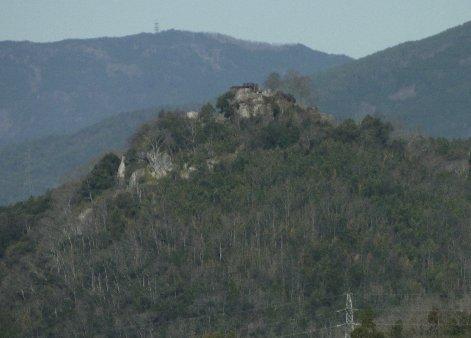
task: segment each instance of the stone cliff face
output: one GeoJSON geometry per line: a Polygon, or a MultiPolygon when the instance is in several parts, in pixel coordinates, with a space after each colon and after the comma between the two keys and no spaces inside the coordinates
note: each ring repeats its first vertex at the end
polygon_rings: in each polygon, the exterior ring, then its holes
{"type": "Polygon", "coordinates": [[[150,167],[152,176],[157,179],[164,177],[173,169],[173,164],[170,156],[166,153],[158,150],[154,150],[147,152],[146,157],[148,162],[148,166],[150,167]]]}
{"type": "Polygon", "coordinates": [[[235,89],[235,95],[234,102],[237,106],[236,110],[239,115],[244,118],[248,118],[254,116],[266,113],[270,108],[267,103],[269,97],[272,97],[272,93],[266,90],[264,91],[254,90],[250,88],[242,88],[238,89],[235,89]]]}
{"type": "Polygon", "coordinates": [[[255,84],[245,84],[241,86],[235,86],[231,88],[231,93],[233,93],[233,98],[229,103],[236,114],[242,118],[247,118],[260,115],[264,115],[274,113],[278,111],[282,113],[283,110],[287,108],[295,105],[296,101],[292,96],[279,92],[275,92],[268,89],[261,89],[255,84]]]}
{"type": "Polygon", "coordinates": [[[118,181],[121,183],[124,181],[126,172],[125,160],[125,156],[124,155],[121,157],[121,161],[120,164],[118,168],[117,177],[118,181]]]}
{"type": "MultiPolygon", "coordinates": [[[[174,166],[170,155],[163,151],[156,149],[154,149],[143,154],[143,159],[141,162],[143,166],[133,171],[129,179],[129,187],[133,188],[138,186],[140,180],[144,178],[148,175],[154,179],[158,180],[166,176],[173,170],[174,166]]],[[[120,174],[118,169],[118,178],[120,174]]]]}

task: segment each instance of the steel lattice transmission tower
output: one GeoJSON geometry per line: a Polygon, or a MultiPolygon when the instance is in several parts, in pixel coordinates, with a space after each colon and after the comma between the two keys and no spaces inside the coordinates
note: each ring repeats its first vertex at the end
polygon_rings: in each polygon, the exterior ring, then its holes
{"type": "Polygon", "coordinates": [[[158,21],[155,21],[154,24],[154,33],[156,33],[156,34],[160,32],[160,26],[158,21]]]}
{"type": "Polygon", "coordinates": [[[355,325],[356,325],[354,321],[354,312],[352,299],[352,295],[351,293],[347,293],[346,298],[346,306],[345,313],[346,319],[345,326],[346,324],[345,331],[345,336],[346,338],[350,338],[351,334],[351,333],[354,329],[355,325]]]}
{"type": "Polygon", "coordinates": [[[344,309],[337,311],[340,312],[345,312],[345,323],[338,325],[340,328],[340,326],[344,326],[345,330],[345,338],[351,338],[351,334],[353,331],[356,325],[358,325],[354,320],[354,311],[352,297],[352,293],[347,293],[346,296],[346,304],[344,309]]]}

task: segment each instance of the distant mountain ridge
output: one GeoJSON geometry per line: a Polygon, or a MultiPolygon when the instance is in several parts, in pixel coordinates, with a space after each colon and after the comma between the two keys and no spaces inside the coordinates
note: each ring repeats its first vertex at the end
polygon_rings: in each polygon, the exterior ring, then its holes
{"type": "Polygon", "coordinates": [[[10,41],[0,42],[0,142],[17,142],[53,134],[64,134],[73,132],[121,112],[163,105],[180,104],[184,102],[200,102],[210,99],[232,84],[251,81],[260,83],[269,72],[293,70],[309,73],[351,61],[349,57],[318,52],[300,44],[290,45],[275,45],[240,40],[220,34],[169,30],[156,34],[145,33],[117,38],[101,38],[81,40],[67,40],[49,43],[15,42],[10,41]]]}
{"type": "Polygon", "coordinates": [[[471,21],[459,26],[448,30],[439,34],[419,41],[407,42],[313,76],[314,91],[312,99],[320,108],[341,118],[353,117],[360,118],[367,114],[380,114],[389,119],[399,121],[408,128],[418,128],[429,135],[449,137],[471,137],[471,21]]]}

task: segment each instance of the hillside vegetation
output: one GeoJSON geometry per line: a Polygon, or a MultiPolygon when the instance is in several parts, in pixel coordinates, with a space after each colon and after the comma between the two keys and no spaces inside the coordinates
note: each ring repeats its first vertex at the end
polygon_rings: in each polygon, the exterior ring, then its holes
{"type": "Polygon", "coordinates": [[[365,332],[396,337],[426,336],[431,334],[464,337],[470,333],[471,186],[468,169],[470,141],[422,138],[398,139],[390,125],[368,115],[359,124],[349,120],[337,124],[315,109],[298,107],[290,95],[245,88],[235,89],[220,97],[216,108],[206,104],[197,116],[174,113],[161,114],[156,120],[143,126],[134,136],[124,158],[108,153],[82,181],[56,189],[46,196],[0,210],[1,252],[0,268],[1,326],[7,336],[203,336],[207,337],[240,336],[316,335],[342,334],[342,329],[332,328],[345,320],[337,311],[345,305],[345,292],[353,291],[356,307],[362,309],[362,325],[355,334],[359,338],[365,332]]]}

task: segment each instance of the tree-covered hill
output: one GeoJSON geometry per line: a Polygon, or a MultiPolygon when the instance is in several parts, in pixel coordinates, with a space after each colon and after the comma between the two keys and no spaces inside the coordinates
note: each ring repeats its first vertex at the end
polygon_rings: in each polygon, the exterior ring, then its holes
{"type": "Polygon", "coordinates": [[[318,105],[322,111],[326,111],[340,118],[361,118],[368,114],[379,114],[410,129],[418,129],[430,135],[446,137],[471,137],[471,22],[464,24],[423,40],[405,43],[312,76],[312,92],[309,100],[311,104],[318,105]]]}
{"type": "Polygon", "coordinates": [[[291,69],[303,72],[312,72],[347,62],[351,58],[318,52],[301,45],[274,45],[238,40],[224,35],[170,30],[155,34],[141,34],[117,38],[103,38],[80,40],[68,40],[50,43],[41,43],[5,41],[0,43],[0,142],[19,142],[49,135],[68,134],[122,112],[157,106],[206,101],[213,98],[234,82],[261,81],[271,71],[285,71],[291,69]]]}
{"type": "Polygon", "coordinates": [[[206,104],[197,115],[166,113],[136,132],[123,158],[108,153],[82,181],[55,190],[44,196],[0,210],[1,254],[0,267],[1,327],[7,336],[166,336],[170,337],[275,336],[295,335],[321,337],[342,334],[335,326],[345,319],[336,311],[345,305],[344,292],[354,292],[355,307],[365,310],[370,306],[378,317],[372,321],[371,311],[361,311],[362,326],[355,333],[382,331],[390,337],[416,337],[434,334],[464,337],[470,333],[471,182],[468,170],[470,141],[453,141],[420,137],[398,139],[390,125],[368,115],[359,124],[349,120],[337,124],[315,109],[296,106],[292,96],[246,87],[234,89],[220,97],[216,108],[206,104]]]}

